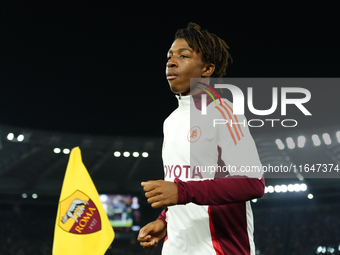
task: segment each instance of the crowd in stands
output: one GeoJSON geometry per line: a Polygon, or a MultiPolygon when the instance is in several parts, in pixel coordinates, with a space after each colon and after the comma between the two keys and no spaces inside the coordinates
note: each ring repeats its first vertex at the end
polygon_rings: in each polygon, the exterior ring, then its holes
{"type": "MultiPolygon", "coordinates": [[[[299,205],[288,206],[268,205],[261,205],[261,203],[253,204],[255,227],[256,255],[302,255],[325,254],[340,254],[339,248],[340,242],[340,221],[339,212],[340,206],[336,203],[325,205],[313,205],[309,206],[299,205]]],[[[10,204],[0,204],[0,255],[52,255],[52,250],[56,209],[55,207],[48,210],[42,205],[32,206],[21,206],[10,204]]],[[[119,255],[160,254],[161,246],[151,252],[146,253],[136,240],[137,233],[136,232],[133,239],[122,239],[116,238],[106,253],[106,255],[119,255]]]]}
{"type": "Polygon", "coordinates": [[[271,208],[268,206],[262,208],[254,209],[255,231],[255,241],[257,254],[264,255],[296,255],[329,254],[340,254],[340,216],[339,214],[340,204],[335,203],[332,205],[315,205],[274,206],[271,208]]]}

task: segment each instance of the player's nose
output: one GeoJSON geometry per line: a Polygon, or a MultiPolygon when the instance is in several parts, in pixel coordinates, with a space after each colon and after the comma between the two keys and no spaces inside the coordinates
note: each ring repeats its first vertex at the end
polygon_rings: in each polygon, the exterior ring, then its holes
{"type": "Polygon", "coordinates": [[[172,58],[169,58],[168,62],[166,63],[166,67],[170,68],[177,67],[178,63],[177,65],[177,62],[174,57],[170,57],[172,58]]]}

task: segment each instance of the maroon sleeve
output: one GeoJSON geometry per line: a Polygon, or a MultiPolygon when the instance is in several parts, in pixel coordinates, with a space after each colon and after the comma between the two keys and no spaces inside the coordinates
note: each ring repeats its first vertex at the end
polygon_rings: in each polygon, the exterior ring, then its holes
{"type": "Polygon", "coordinates": [[[199,181],[190,181],[184,182],[177,178],[175,179],[175,183],[177,183],[178,191],[178,204],[186,204],[191,202],[200,205],[220,205],[251,200],[252,199],[262,197],[264,194],[264,177],[260,180],[257,178],[250,178],[238,176],[229,176],[224,178],[199,181]]]}
{"type": "Polygon", "coordinates": [[[166,219],[166,214],[167,208],[163,210],[157,219],[163,220],[162,221],[166,224],[167,224],[166,219]]]}

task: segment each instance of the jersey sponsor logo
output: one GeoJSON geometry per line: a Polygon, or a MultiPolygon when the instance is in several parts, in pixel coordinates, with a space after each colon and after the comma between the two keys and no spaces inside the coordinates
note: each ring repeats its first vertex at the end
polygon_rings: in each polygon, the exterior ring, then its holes
{"type": "Polygon", "coordinates": [[[191,128],[188,133],[187,138],[190,143],[194,143],[198,141],[200,139],[201,135],[201,130],[199,126],[195,126],[191,128]]]}
{"type": "Polygon", "coordinates": [[[97,207],[89,197],[81,191],[77,190],[70,196],[64,200],[60,202],[60,218],[58,222],[59,227],[66,231],[70,233],[79,234],[87,234],[94,233],[101,230],[101,219],[97,207]]]}
{"type": "Polygon", "coordinates": [[[228,166],[224,165],[210,165],[212,166],[204,165],[191,166],[189,165],[164,165],[164,175],[166,180],[172,180],[178,178],[182,180],[193,179],[217,178],[223,178],[230,174],[230,172],[236,173],[240,173],[249,172],[246,167],[246,165],[242,172],[242,166],[241,171],[237,169],[237,167],[229,164],[228,166]]]}
{"type": "Polygon", "coordinates": [[[200,167],[193,166],[192,170],[190,165],[182,165],[184,166],[178,165],[166,165],[164,166],[165,174],[165,178],[169,178],[192,179],[203,179],[203,177],[200,171],[200,167]]]}

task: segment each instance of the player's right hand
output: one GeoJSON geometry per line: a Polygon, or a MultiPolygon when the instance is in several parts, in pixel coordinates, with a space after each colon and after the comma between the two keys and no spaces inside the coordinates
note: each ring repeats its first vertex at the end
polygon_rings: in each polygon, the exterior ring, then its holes
{"type": "Polygon", "coordinates": [[[157,245],[159,241],[160,240],[165,236],[167,228],[166,224],[161,220],[157,219],[158,220],[153,221],[141,228],[137,239],[141,246],[145,249],[154,249],[157,245]]]}

